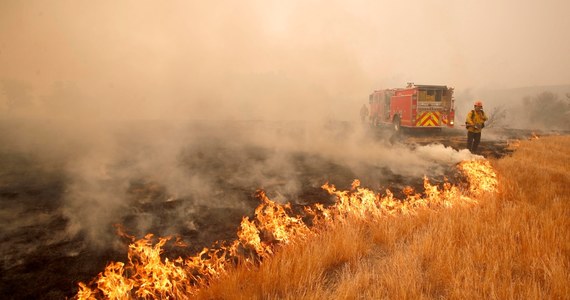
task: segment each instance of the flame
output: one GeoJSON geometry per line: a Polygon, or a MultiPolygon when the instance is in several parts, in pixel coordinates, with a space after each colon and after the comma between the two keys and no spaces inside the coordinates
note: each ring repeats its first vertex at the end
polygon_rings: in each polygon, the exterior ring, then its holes
{"type": "Polygon", "coordinates": [[[438,186],[430,184],[428,177],[424,177],[424,195],[414,194],[410,187],[406,187],[404,191],[406,198],[402,200],[395,198],[392,192],[387,189],[384,197],[368,189],[359,187],[360,181],[354,180],[352,191],[338,191],[334,185],[325,184],[321,187],[337,197],[337,203],[332,207],[328,209],[331,211],[328,215],[333,215],[338,218],[355,217],[359,218],[378,217],[392,215],[407,215],[414,214],[420,208],[426,208],[433,209],[450,207],[457,203],[475,203],[476,201],[466,196],[462,195],[459,189],[447,182],[443,184],[441,190],[438,186]]]}
{"type": "Polygon", "coordinates": [[[469,192],[474,195],[479,195],[486,192],[493,192],[497,190],[498,186],[497,176],[494,170],[489,161],[485,160],[468,160],[460,163],[458,167],[467,177],[469,184],[469,192]]]}
{"type": "MultiPolygon", "coordinates": [[[[172,261],[167,258],[162,259],[163,247],[171,238],[159,238],[155,244],[152,233],[137,241],[118,228],[121,236],[132,238],[128,251],[128,263],[111,262],[97,278],[89,284],[80,283],[76,299],[91,299],[104,298],[117,299],[140,298],[164,298],[187,299],[193,295],[213,278],[219,277],[238,262],[243,265],[262,263],[263,259],[273,255],[279,246],[302,240],[315,232],[303,221],[303,217],[293,214],[290,204],[281,205],[270,200],[262,190],[257,195],[262,202],[255,210],[254,218],[243,217],[235,240],[229,244],[221,244],[214,248],[205,248],[195,256],[184,258],[178,258],[172,261]]],[[[386,216],[415,214],[420,209],[437,209],[476,203],[471,197],[484,193],[496,191],[498,185],[495,172],[487,160],[470,160],[461,162],[457,167],[465,175],[468,182],[468,190],[463,190],[446,181],[441,187],[430,184],[428,178],[424,176],[424,194],[415,193],[409,186],[404,189],[405,199],[396,199],[388,189],[383,196],[361,186],[360,180],[354,180],[349,191],[337,190],[334,185],[327,183],[321,187],[336,197],[336,202],[327,208],[322,203],[304,207],[302,213],[310,218],[312,225],[329,224],[336,221],[342,222],[348,218],[374,218],[386,216]]],[[[178,246],[186,246],[178,239],[173,243],[178,246]]]]}
{"type": "Polygon", "coordinates": [[[301,238],[307,235],[311,231],[299,216],[290,216],[288,212],[291,208],[290,204],[280,205],[270,200],[266,195],[264,191],[258,191],[258,197],[263,202],[255,209],[255,220],[251,222],[247,216],[242,219],[240,230],[238,232],[238,239],[231,247],[233,255],[237,253],[237,248],[241,246],[246,248],[250,247],[254,249],[257,255],[264,257],[273,254],[273,250],[269,245],[277,243],[288,244],[292,237],[301,238]]]}

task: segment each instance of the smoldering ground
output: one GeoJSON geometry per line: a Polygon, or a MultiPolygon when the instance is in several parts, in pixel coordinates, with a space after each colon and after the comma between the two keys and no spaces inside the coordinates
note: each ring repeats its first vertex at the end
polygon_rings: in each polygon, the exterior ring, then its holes
{"type": "Polygon", "coordinates": [[[110,260],[124,260],[126,244],[116,235],[114,224],[121,224],[127,233],[139,237],[147,233],[182,236],[191,252],[218,239],[233,238],[240,219],[258,205],[253,192],[262,187],[274,201],[301,203],[331,200],[319,187],[326,181],[346,188],[355,177],[361,179],[363,185],[381,191],[386,188],[397,190],[406,184],[421,184],[421,176],[437,177],[447,173],[453,163],[470,155],[464,151],[416,140],[413,145],[389,135],[368,134],[357,125],[329,119],[351,121],[371,90],[398,87],[408,81],[449,85],[461,88],[480,86],[520,86],[552,84],[569,77],[568,41],[552,33],[568,27],[563,1],[516,3],[516,11],[508,2],[495,4],[492,11],[487,3],[474,2],[466,6],[447,3],[365,1],[334,3],[319,1],[268,2],[255,0],[237,3],[184,1],[158,4],[153,2],[82,1],[49,3],[42,1],[0,1],[0,133],[1,294],[18,298],[62,298],[71,294],[78,281],[89,281],[110,260]],[[285,122],[248,122],[235,120],[290,120],[285,122]],[[419,47],[403,47],[412,38],[419,47]],[[171,120],[211,120],[189,123],[171,120]],[[138,119],[157,119],[162,121],[132,121],[138,119]]]}
{"type": "Polygon", "coordinates": [[[106,123],[92,122],[37,121],[33,122],[7,122],[1,125],[7,134],[2,136],[0,189],[2,222],[2,241],[3,295],[13,294],[19,297],[44,295],[50,291],[54,297],[68,296],[76,289],[77,281],[89,281],[111,260],[125,260],[127,242],[117,234],[117,223],[128,234],[139,237],[151,232],[158,236],[177,236],[189,245],[170,254],[189,255],[218,240],[233,240],[242,217],[251,215],[259,202],[254,195],[257,189],[264,189],[271,199],[281,203],[290,202],[300,205],[317,202],[330,203],[331,197],[319,187],[326,181],[346,189],[356,177],[366,186],[382,191],[387,188],[397,191],[407,185],[421,186],[422,175],[438,178],[452,171],[455,163],[473,156],[464,150],[457,150],[441,145],[418,145],[411,147],[392,137],[390,131],[370,132],[365,125],[342,122],[270,122],[266,121],[204,122],[187,122],[183,123],[151,121],[106,123]]]}

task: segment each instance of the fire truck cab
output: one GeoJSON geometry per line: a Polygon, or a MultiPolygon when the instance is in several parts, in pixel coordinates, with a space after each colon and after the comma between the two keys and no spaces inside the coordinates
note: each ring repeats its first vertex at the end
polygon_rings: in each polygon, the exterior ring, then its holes
{"type": "Polygon", "coordinates": [[[416,85],[410,82],[406,88],[388,89],[374,91],[369,97],[370,113],[369,118],[371,127],[375,127],[385,125],[392,125],[395,131],[399,131],[402,127],[411,128],[436,128],[453,127],[454,123],[454,107],[453,88],[439,85],[416,85]]]}

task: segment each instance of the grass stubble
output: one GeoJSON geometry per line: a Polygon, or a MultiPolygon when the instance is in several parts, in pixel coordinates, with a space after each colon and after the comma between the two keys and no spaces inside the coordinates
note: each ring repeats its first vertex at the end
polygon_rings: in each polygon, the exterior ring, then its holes
{"type": "Polygon", "coordinates": [[[477,197],[478,204],[466,207],[460,206],[438,210],[421,210],[415,215],[382,217],[370,219],[348,219],[328,226],[308,239],[282,247],[276,254],[257,266],[239,266],[211,282],[195,296],[199,299],[449,299],[570,299],[570,136],[551,136],[522,142],[513,155],[491,162],[497,173],[499,185],[497,192],[483,194],[477,197]]]}

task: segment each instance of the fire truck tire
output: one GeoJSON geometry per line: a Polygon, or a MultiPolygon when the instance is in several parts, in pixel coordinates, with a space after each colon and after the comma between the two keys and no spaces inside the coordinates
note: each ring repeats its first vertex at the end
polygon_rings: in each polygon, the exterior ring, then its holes
{"type": "Polygon", "coordinates": [[[393,127],[395,132],[400,132],[401,130],[401,125],[399,116],[395,116],[393,120],[393,127]]]}

